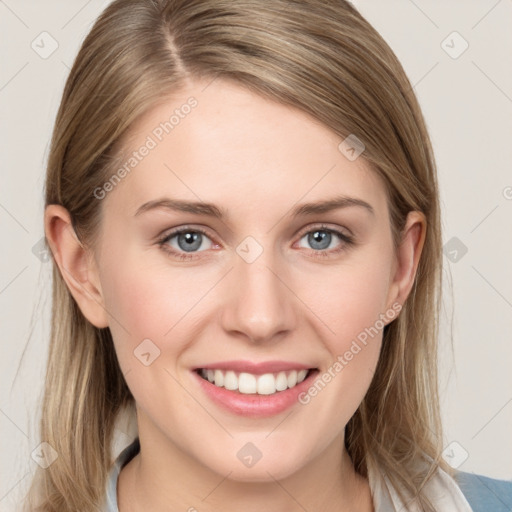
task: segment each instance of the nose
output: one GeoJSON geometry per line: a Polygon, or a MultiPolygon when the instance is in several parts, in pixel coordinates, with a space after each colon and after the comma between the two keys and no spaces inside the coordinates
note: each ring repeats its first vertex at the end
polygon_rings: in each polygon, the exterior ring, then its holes
{"type": "Polygon", "coordinates": [[[254,262],[248,263],[241,258],[236,257],[234,268],[230,274],[229,281],[226,285],[226,294],[221,318],[224,330],[232,335],[243,337],[253,343],[271,343],[281,338],[294,329],[297,317],[295,310],[294,297],[292,292],[286,285],[286,276],[276,266],[270,251],[266,251],[254,262]]]}

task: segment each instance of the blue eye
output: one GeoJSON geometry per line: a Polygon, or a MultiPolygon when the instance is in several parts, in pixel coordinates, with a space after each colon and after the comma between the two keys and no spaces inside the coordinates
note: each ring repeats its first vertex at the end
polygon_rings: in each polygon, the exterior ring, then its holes
{"type": "Polygon", "coordinates": [[[325,230],[317,230],[313,232],[310,232],[302,238],[307,238],[307,241],[311,248],[318,250],[324,250],[328,249],[330,245],[333,240],[333,234],[325,230]]]}
{"type": "MultiPolygon", "coordinates": [[[[320,255],[327,255],[327,253],[336,253],[343,249],[347,245],[353,244],[353,240],[351,236],[342,233],[333,229],[332,229],[323,226],[306,232],[301,238],[299,243],[305,240],[311,249],[320,255]]],[[[299,246],[303,247],[305,246],[301,245],[299,246]]]]}
{"type": "MultiPolygon", "coordinates": [[[[194,228],[182,227],[168,234],[158,242],[159,246],[172,257],[182,260],[190,260],[197,257],[196,253],[200,253],[219,245],[213,243],[207,232],[200,228],[194,228]]],[[[333,229],[326,226],[320,226],[303,233],[299,241],[299,247],[309,249],[312,257],[330,257],[342,251],[355,243],[352,236],[333,229]],[[302,245],[303,239],[308,246],[302,245]]]]}
{"type": "Polygon", "coordinates": [[[181,259],[189,259],[193,257],[193,253],[202,252],[202,250],[211,248],[213,244],[205,231],[197,228],[191,229],[187,228],[183,228],[170,233],[158,242],[162,249],[181,259]]]}
{"type": "Polygon", "coordinates": [[[205,235],[201,233],[197,232],[188,231],[177,234],[175,234],[172,238],[176,237],[179,248],[187,252],[198,251],[203,245],[205,235]]]}

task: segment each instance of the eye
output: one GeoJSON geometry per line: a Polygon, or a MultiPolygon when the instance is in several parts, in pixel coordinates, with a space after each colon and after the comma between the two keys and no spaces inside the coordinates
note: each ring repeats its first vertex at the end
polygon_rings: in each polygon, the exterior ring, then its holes
{"type": "Polygon", "coordinates": [[[299,247],[310,248],[318,254],[314,255],[328,255],[328,253],[337,253],[354,243],[353,237],[338,230],[324,226],[320,226],[304,233],[299,241],[299,247]],[[308,245],[303,245],[304,243],[308,245]]]}
{"type": "Polygon", "coordinates": [[[189,259],[194,257],[194,253],[201,252],[207,249],[211,249],[214,245],[212,241],[204,230],[197,228],[189,228],[186,227],[177,229],[167,235],[158,242],[162,249],[172,255],[180,259],[189,259]]]}
{"type": "MultiPolygon", "coordinates": [[[[174,230],[166,235],[158,241],[158,245],[167,253],[173,257],[182,260],[189,260],[197,257],[197,253],[201,253],[208,249],[218,248],[220,246],[214,243],[206,231],[200,228],[193,228],[185,226],[174,230]]],[[[332,228],[322,225],[304,232],[300,236],[299,247],[304,248],[310,248],[314,257],[328,257],[344,250],[355,243],[352,236],[332,228]],[[307,243],[306,247],[303,243],[307,243]]]]}

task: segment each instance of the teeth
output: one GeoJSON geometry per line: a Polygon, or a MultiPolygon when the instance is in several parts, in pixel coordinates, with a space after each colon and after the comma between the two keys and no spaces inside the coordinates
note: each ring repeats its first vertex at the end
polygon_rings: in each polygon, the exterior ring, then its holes
{"type": "Polygon", "coordinates": [[[288,385],[289,389],[290,388],[294,387],[297,383],[297,372],[294,370],[290,372],[287,379],[288,385]]]}
{"type": "Polygon", "coordinates": [[[263,395],[268,395],[276,393],[276,380],[272,374],[265,374],[258,377],[257,384],[257,393],[263,395]]]}
{"type": "Polygon", "coordinates": [[[283,371],[278,374],[275,385],[277,391],[282,391],[287,389],[288,387],[288,383],[286,373],[283,371]]]}
{"type": "Polygon", "coordinates": [[[247,394],[251,394],[256,393],[257,389],[257,380],[255,376],[251,374],[247,373],[240,373],[238,380],[238,389],[240,393],[247,394]]]}
{"type": "Polygon", "coordinates": [[[224,374],[219,370],[215,370],[214,375],[214,382],[216,386],[223,387],[224,383],[224,374]]]}
{"type": "Polygon", "coordinates": [[[227,371],[224,378],[224,387],[229,390],[238,390],[238,379],[236,375],[233,371],[227,371]]]}
{"type": "Polygon", "coordinates": [[[278,372],[277,374],[269,373],[261,375],[256,375],[245,372],[238,374],[233,371],[225,371],[218,369],[201,369],[200,373],[202,377],[219,387],[224,387],[229,390],[238,391],[243,394],[251,394],[270,395],[294,387],[306,378],[308,371],[304,369],[300,370],[284,371],[278,372]]]}

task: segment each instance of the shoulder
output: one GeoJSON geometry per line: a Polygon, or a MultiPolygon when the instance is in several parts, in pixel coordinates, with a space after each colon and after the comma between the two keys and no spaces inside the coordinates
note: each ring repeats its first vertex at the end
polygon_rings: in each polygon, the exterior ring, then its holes
{"type": "Polygon", "coordinates": [[[495,479],[484,476],[466,472],[456,472],[454,478],[465,497],[471,506],[474,512],[510,512],[512,509],[512,480],[508,481],[495,479]]]}

